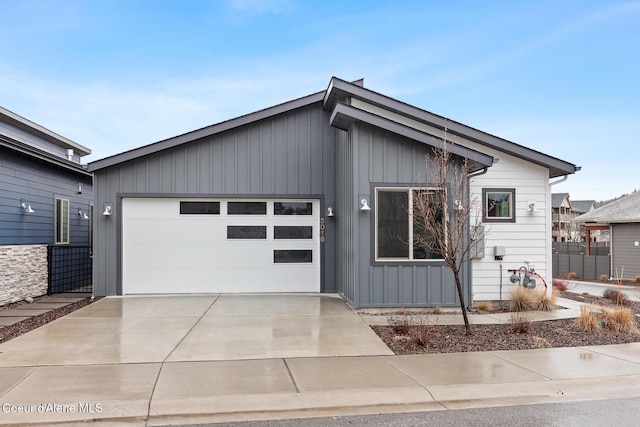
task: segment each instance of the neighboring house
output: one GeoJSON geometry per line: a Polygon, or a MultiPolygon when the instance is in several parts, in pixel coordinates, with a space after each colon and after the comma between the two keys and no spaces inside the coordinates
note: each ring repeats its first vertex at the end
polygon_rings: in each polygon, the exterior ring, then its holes
{"type": "MultiPolygon", "coordinates": [[[[591,243],[590,234],[594,231],[606,230],[609,235],[611,270],[613,277],[624,274],[624,278],[633,279],[640,274],[640,190],[629,195],[580,216],[575,220],[585,225],[587,236],[587,241],[591,243]]],[[[587,245],[588,253],[590,253],[590,245],[587,245]]]]}
{"type": "Polygon", "coordinates": [[[90,150],[0,106],[0,304],[11,302],[47,293],[48,276],[47,250],[49,246],[89,245],[91,236],[89,219],[93,199],[92,176],[80,163],[81,157],[90,154],[90,150]]]}
{"type": "Polygon", "coordinates": [[[571,201],[569,193],[552,193],[552,236],[553,242],[576,242],[585,240],[585,233],[584,228],[574,222],[574,219],[578,216],[595,209],[596,204],[595,200],[571,201]]]}
{"type": "Polygon", "coordinates": [[[432,158],[446,127],[448,139],[456,144],[452,149],[457,168],[466,158],[474,175],[470,181],[471,193],[484,203],[483,223],[486,233],[474,260],[466,263],[463,273],[465,299],[470,304],[473,299],[498,299],[502,294],[501,277],[508,278],[507,270],[531,264],[541,276],[551,279],[551,179],[575,173],[579,167],[363,88],[362,81],[351,83],[333,77],[326,90],[211,126],[90,163],[89,170],[95,173],[97,219],[95,228],[94,293],[98,295],[222,292],[338,292],[356,307],[456,306],[458,302],[452,273],[437,256],[414,249],[410,242],[414,229],[409,209],[414,192],[425,179],[425,157],[432,158]],[[496,258],[495,247],[505,248],[502,262],[496,258]]]}

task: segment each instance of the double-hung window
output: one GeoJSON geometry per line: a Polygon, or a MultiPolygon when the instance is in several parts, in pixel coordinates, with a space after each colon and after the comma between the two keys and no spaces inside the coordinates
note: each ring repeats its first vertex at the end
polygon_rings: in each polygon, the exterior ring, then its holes
{"type": "Polygon", "coordinates": [[[55,244],[69,244],[70,227],[69,226],[70,213],[69,209],[69,201],[70,200],[56,197],[55,200],[55,244]]]}
{"type": "MultiPolygon", "coordinates": [[[[375,250],[375,259],[380,262],[393,261],[413,261],[438,260],[442,258],[436,250],[427,248],[414,244],[416,236],[420,236],[427,242],[433,237],[427,235],[425,231],[414,223],[415,203],[419,195],[435,196],[435,192],[444,190],[429,190],[413,188],[377,188],[376,192],[375,215],[375,235],[376,239],[375,250]]],[[[439,215],[441,221],[442,215],[441,211],[439,215]]]]}

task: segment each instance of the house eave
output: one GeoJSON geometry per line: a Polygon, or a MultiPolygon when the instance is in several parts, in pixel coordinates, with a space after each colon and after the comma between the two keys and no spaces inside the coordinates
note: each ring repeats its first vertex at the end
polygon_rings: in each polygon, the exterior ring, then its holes
{"type": "Polygon", "coordinates": [[[444,130],[450,133],[491,148],[496,149],[522,159],[545,167],[549,169],[549,177],[553,178],[575,173],[580,170],[578,166],[487,133],[481,131],[386,96],[340,79],[333,76],[323,99],[323,107],[327,110],[332,111],[337,103],[349,103],[349,98],[354,98],[422,123],[444,130]]]}
{"type": "Polygon", "coordinates": [[[83,166],[71,161],[66,160],[30,146],[26,144],[13,140],[5,136],[0,136],[0,146],[49,164],[66,169],[75,173],[91,177],[93,175],[83,166]]]}
{"type": "MultiPolygon", "coordinates": [[[[363,123],[385,130],[435,148],[441,140],[440,138],[418,130],[414,128],[404,125],[355,107],[341,103],[338,103],[334,105],[330,120],[331,125],[347,132],[356,122],[363,123]]],[[[457,144],[451,144],[452,154],[468,159],[469,163],[470,173],[487,168],[493,165],[494,161],[493,157],[483,153],[462,146],[457,144]]]]}
{"type": "Polygon", "coordinates": [[[91,150],[42,126],[27,119],[7,109],[0,107],[0,115],[4,121],[15,127],[24,131],[35,135],[49,142],[66,149],[73,149],[75,153],[82,157],[91,154],[91,150]]]}

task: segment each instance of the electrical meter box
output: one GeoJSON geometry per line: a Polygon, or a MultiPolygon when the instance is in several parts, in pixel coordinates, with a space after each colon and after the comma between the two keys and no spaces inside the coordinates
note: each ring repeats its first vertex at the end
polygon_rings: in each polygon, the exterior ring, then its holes
{"type": "Polygon", "coordinates": [[[506,250],[505,246],[495,246],[494,255],[497,259],[499,257],[501,258],[505,256],[506,254],[506,250]]]}

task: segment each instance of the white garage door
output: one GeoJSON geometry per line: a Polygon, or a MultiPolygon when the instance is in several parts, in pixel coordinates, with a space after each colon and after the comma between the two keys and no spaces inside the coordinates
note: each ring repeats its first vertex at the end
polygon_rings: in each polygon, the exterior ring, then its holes
{"type": "Polygon", "coordinates": [[[287,292],[318,292],[320,288],[320,217],[318,200],[207,200],[197,199],[125,198],[122,205],[122,272],[123,294],[172,293],[287,292]]]}

